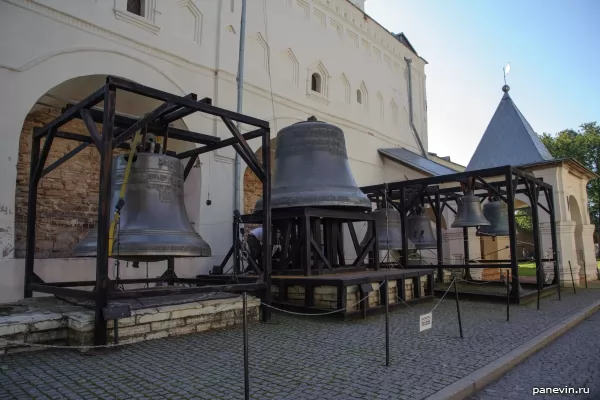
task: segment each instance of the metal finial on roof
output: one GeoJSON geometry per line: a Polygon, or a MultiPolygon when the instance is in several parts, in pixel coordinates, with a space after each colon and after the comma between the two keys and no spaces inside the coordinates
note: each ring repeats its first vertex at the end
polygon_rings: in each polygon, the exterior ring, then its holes
{"type": "Polygon", "coordinates": [[[311,116],[306,120],[309,121],[317,121],[317,118],[315,116],[311,116]]]}
{"type": "MultiPolygon", "coordinates": [[[[504,81],[505,87],[508,87],[506,83],[506,77],[510,71],[511,68],[510,63],[507,63],[505,67],[503,68],[504,76],[504,81]]],[[[503,90],[505,93],[509,91],[508,90],[504,90],[504,86],[503,89],[503,90]]]]}
{"type": "Polygon", "coordinates": [[[502,88],[502,91],[505,93],[509,93],[507,92],[511,89],[510,88],[509,86],[505,84],[502,88]]]}

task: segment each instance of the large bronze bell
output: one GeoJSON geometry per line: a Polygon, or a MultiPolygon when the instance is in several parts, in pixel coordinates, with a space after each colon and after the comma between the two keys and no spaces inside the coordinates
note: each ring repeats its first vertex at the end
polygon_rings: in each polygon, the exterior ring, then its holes
{"type": "MultiPolygon", "coordinates": [[[[173,157],[163,154],[140,152],[134,156],[124,199],[125,203],[120,212],[120,220],[115,229],[115,237],[112,252],[112,258],[135,262],[151,262],[164,260],[173,257],[211,257],[211,248],[194,229],[188,217],[184,202],[184,171],[180,161],[173,157]]],[[[127,163],[128,155],[118,155],[113,160],[111,211],[111,221],[117,205],[127,163]]],[[[77,257],[95,257],[97,253],[97,228],[94,228],[86,237],[75,246],[74,252],[77,257]]]]}
{"type": "MultiPolygon", "coordinates": [[[[331,207],[362,210],[371,210],[371,202],[356,184],[349,165],[343,131],[339,127],[323,122],[318,121],[313,116],[307,121],[299,122],[282,129],[277,136],[277,145],[275,157],[275,175],[272,187],[271,208],[312,207],[331,207]]],[[[255,204],[255,211],[262,210],[262,197],[255,204]]]]}
{"type": "MultiPolygon", "coordinates": [[[[402,250],[402,235],[400,214],[395,208],[387,208],[387,217],[385,208],[380,208],[369,213],[375,217],[376,230],[377,228],[379,251],[395,250],[402,250]]],[[[361,243],[361,247],[365,245],[368,237],[369,239],[372,234],[371,224],[369,224],[364,238],[361,243]]],[[[416,248],[409,238],[408,243],[409,250],[416,248]]]]}
{"type": "Polygon", "coordinates": [[[457,211],[455,219],[451,226],[452,228],[465,227],[489,226],[490,222],[484,217],[479,199],[477,196],[469,195],[461,196],[457,201],[457,211]]]}
{"type": "Polygon", "coordinates": [[[413,213],[407,218],[406,222],[407,226],[406,230],[408,238],[413,242],[416,249],[437,249],[437,241],[435,235],[431,226],[429,217],[425,213],[423,207],[418,206],[413,209],[413,213]]]}
{"type": "Polygon", "coordinates": [[[487,203],[483,205],[483,213],[485,217],[492,224],[488,226],[483,226],[478,230],[477,235],[482,236],[509,236],[508,211],[508,207],[506,203],[497,197],[491,197],[487,203]]]}

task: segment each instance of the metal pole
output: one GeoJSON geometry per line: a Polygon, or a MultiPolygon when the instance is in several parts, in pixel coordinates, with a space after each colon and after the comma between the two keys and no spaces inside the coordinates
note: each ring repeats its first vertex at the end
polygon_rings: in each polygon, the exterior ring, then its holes
{"type": "Polygon", "coordinates": [[[510,317],[510,278],[509,273],[510,272],[506,271],[506,279],[507,297],[507,311],[506,309],[507,317],[507,321],[509,321],[510,317]]]}
{"type": "Polygon", "coordinates": [[[572,279],[572,283],[573,289],[574,294],[576,294],[576,289],[573,274],[572,268],[571,261],[569,260],[570,274],[572,279]]]}
{"type": "Polygon", "coordinates": [[[456,278],[454,280],[454,288],[456,304],[457,309],[459,328],[461,340],[463,337],[463,333],[461,317],[460,310],[457,287],[456,278]]]}
{"type": "Polygon", "coordinates": [[[25,277],[24,284],[24,298],[31,298],[33,294],[30,284],[33,283],[34,263],[36,246],[35,237],[37,210],[37,194],[39,183],[35,177],[35,172],[38,166],[40,153],[40,145],[41,139],[35,137],[36,130],[34,129],[32,136],[32,141],[29,182],[27,218],[26,245],[25,277]]]}
{"type": "Polygon", "coordinates": [[[110,211],[111,187],[112,183],[111,179],[112,169],[114,125],[116,102],[116,89],[107,83],[105,87],[103,122],[102,126],[101,165],[100,169],[97,238],[96,279],[95,291],[97,290],[95,302],[95,312],[94,345],[107,345],[107,321],[102,313],[108,304],[109,278],[108,274],[110,211]]]}
{"type": "Polygon", "coordinates": [[[557,248],[556,227],[554,203],[553,189],[547,189],[545,192],[547,202],[550,208],[550,214],[551,236],[552,247],[554,263],[554,270],[555,276],[553,282],[557,284],[557,290],[559,301],[562,301],[561,295],[561,291],[560,287],[561,281],[560,275],[559,258],[560,254],[557,248]]]}
{"type": "Polygon", "coordinates": [[[385,290],[386,294],[385,303],[385,328],[386,334],[385,332],[386,338],[386,366],[390,367],[390,359],[389,336],[389,282],[387,276],[385,279],[385,290]]]}
{"type": "MultiPolygon", "coordinates": [[[[437,260],[437,265],[442,265],[444,256],[443,251],[443,241],[441,220],[442,214],[441,216],[440,194],[438,189],[435,195],[435,212],[436,234],[437,260]]],[[[443,284],[444,275],[443,268],[438,268],[438,282],[443,284]]]]}
{"type": "Polygon", "coordinates": [[[585,260],[582,261],[583,263],[584,276],[585,282],[585,288],[588,289],[588,285],[587,274],[586,269],[585,260]]]}
{"type": "Polygon", "coordinates": [[[248,333],[247,310],[247,294],[245,291],[243,294],[243,337],[244,345],[243,349],[244,355],[244,376],[245,398],[246,400],[250,400],[249,385],[249,373],[248,350],[248,333]]]}
{"type": "MultiPolygon", "coordinates": [[[[237,85],[237,112],[242,114],[244,75],[244,59],[245,43],[246,21],[246,0],[242,0],[240,31],[239,53],[238,60],[237,85]]],[[[240,192],[241,166],[240,155],[236,152],[235,156],[234,171],[234,210],[240,210],[240,192]]],[[[239,130],[241,127],[239,121],[237,124],[239,130]]]]}
{"type": "Polygon", "coordinates": [[[515,199],[514,197],[516,188],[513,179],[512,167],[508,167],[505,176],[508,214],[509,230],[509,242],[511,262],[511,271],[510,275],[513,293],[513,297],[520,298],[520,286],[518,266],[516,231],[515,210],[514,203],[515,199]]]}

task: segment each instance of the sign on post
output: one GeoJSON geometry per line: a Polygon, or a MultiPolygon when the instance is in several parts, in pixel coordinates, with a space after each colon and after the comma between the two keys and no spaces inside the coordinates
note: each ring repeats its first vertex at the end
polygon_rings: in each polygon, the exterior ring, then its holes
{"type": "Polygon", "coordinates": [[[432,312],[428,312],[430,313],[420,315],[420,332],[432,328],[432,312]]]}

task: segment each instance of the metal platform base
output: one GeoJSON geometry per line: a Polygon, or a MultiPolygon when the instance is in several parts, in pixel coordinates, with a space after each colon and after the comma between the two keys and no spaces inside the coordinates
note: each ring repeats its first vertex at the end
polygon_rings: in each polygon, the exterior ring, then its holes
{"type": "MultiPolygon", "coordinates": [[[[467,282],[461,281],[457,285],[459,296],[462,299],[478,300],[492,302],[502,302],[506,303],[507,291],[505,284],[502,282],[489,282],[473,281],[467,282]]],[[[537,300],[537,288],[536,284],[522,283],[520,297],[510,296],[510,304],[524,305],[537,300]]],[[[546,297],[551,296],[557,293],[557,285],[553,284],[544,286],[540,293],[540,297],[546,297]]],[[[448,289],[450,282],[443,283],[435,283],[434,290],[436,297],[441,297],[448,289]]]]}
{"type": "Polygon", "coordinates": [[[371,270],[315,276],[297,276],[281,275],[272,277],[273,305],[284,310],[306,313],[332,313],[327,316],[340,318],[347,320],[359,318],[385,312],[385,302],[389,300],[389,310],[402,308],[411,303],[434,300],[433,269],[390,269],[377,271],[371,270]],[[383,283],[386,279],[390,283],[387,297],[383,283]],[[336,309],[341,311],[333,313],[336,309]]]}

